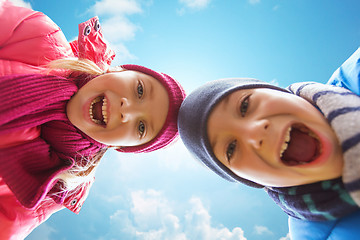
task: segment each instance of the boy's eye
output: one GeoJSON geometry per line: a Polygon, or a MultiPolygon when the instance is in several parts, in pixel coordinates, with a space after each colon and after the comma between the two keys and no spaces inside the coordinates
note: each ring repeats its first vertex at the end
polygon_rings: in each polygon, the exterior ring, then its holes
{"type": "Polygon", "coordinates": [[[140,137],[144,137],[143,136],[145,132],[145,124],[141,121],[140,120],[138,127],[138,132],[140,137]]]}
{"type": "Polygon", "coordinates": [[[228,146],[226,150],[226,154],[227,160],[230,164],[230,161],[233,156],[234,152],[236,148],[237,141],[235,140],[233,140],[228,146]]]}
{"type": "Polygon", "coordinates": [[[144,88],[142,83],[140,81],[138,82],[137,91],[138,97],[139,99],[142,98],[144,92],[144,88]]]}
{"type": "Polygon", "coordinates": [[[249,105],[249,100],[250,96],[248,96],[241,102],[240,109],[240,113],[242,117],[244,117],[248,109],[249,105]]]}

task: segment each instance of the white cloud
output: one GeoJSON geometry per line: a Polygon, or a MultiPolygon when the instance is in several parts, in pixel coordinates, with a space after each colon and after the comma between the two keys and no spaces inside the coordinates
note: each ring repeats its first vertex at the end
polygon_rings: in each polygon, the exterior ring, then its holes
{"type": "Polygon", "coordinates": [[[166,217],[170,212],[171,214],[171,209],[168,202],[166,198],[164,198],[160,192],[153,190],[147,190],[146,192],[140,191],[132,192],[131,195],[133,207],[131,209],[132,215],[133,213],[135,223],[143,228],[148,229],[152,229],[157,226],[161,225],[162,221],[161,217],[166,217]]]}
{"type": "Polygon", "coordinates": [[[10,3],[11,1],[14,5],[24,7],[31,9],[32,9],[32,7],[30,3],[22,0],[10,0],[10,3]]]}
{"type": "Polygon", "coordinates": [[[116,58],[112,64],[113,66],[122,64],[127,63],[130,61],[135,60],[138,58],[130,52],[123,43],[119,42],[118,42],[114,44],[112,44],[110,43],[111,48],[115,51],[116,55],[116,58]]]}
{"type": "Polygon", "coordinates": [[[282,237],[278,240],[291,240],[289,232],[285,237],[282,237]]]}
{"type": "Polygon", "coordinates": [[[210,0],[180,0],[180,3],[184,4],[187,8],[194,9],[202,9],[207,7],[210,2],[210,0]]]}
{"type": "Polygon", "coordinates": [[[263,226],[256,225],[254,228],[255,233],[259,235],[273,235],[273,231],[272,233],[267,227],[263,226]]]}
{"type": "Polygon", "coordinates": [[[248,0],[250,4],[256,4],[260,3],[261,0],[248,0]]]}
{"type": "Polygon", "coordinates": [[[272,79],[269,83],[275,86],[279,86],[279,81],[275,78],[276,79],[272,79]]]}
{"type": "Polygon", "coordinates": [[[139,14],[143,13],[140,3],[136,0],[100,0],[95,3],[91,8],[90,6],[90,11],[99,16],[100,21],[102,26],[105,39],[109,42],[111,47],[116,52],[116,58],[114,64],[122,64],[135,59],[137,58],[125,47],[124,42],[129,41],[134,39],[137,31],[141,29],[141,27],[135,24],[128,19],[129,15],[139,14]]]}
{"type": "Polygon", "coordinates": [[[134,0],[101,0],[96,2],[94,6],[92,7],[95,14],[100,15],[114,15],[112,16],[119,15],[129,15],[137,13],[141,13],[143,11],[138,3],[134,0]]]}
{"type": "Polygon", "coordinates": [[[179,139],[179,140],[168,147],[165,148],[157,152],[155,152],[156,156],[154,157],[159,160],[158,161],[160,165],[165,167],[169,170],[176,171],[182,171],[186,168],[187,169],[197,169],[198,167],[199,166],[204,167],[204,165],[198,160],[196,160],[194,156],[193,157],[183,143],[181,139],[179,139]]]}
{"type": "Polygon", "coordinates": [[[130,238],[149,240],[155,240],[159,239],[170,240],[188,240],[192,239],[207,240],[246,240],[243,230],[238,227],[231,230],[223,226],[213,226],[209,212],[204,206],[200,198],[192,197],[188,202],[184,203],[185,210],[181,211],[182,207],[169,201],[162,192],[156,191],[151,189],[146,191],[138,191],[132,192],[131,196],[132,206],[128,213],[123,210],[115,212],[110,218],[113,235],[121,232],[121,236],[125,235],[130,238]]]}
{"type": "Polygon", "coordinates": [[[39,239],[44,240],[48,240],[52,239],[50,235],[56,232],[56,230],[51,227],[47,224],[46,223],[42,223],[41,225],[34,229],[32,233],[25,239],[30,240],[37,240],[39,239]]]}
{"type": "Polygon", "coordinates": [[[186,214],[185,217],[188,228],[186,229],[190,237],[197,236],[195,239],[214,240],[220,239],[225,240],[246,240],[244,233],[242,229],[238,227],[234,228],[231,232],[228,228],[222,226],[218,227],[211,227],[211,217],[207,209],[203,205],[201,199],[194,197],[189,200],[192,207],[186,214]]]}
{"type": "Polygon", "coordinates": [[[194,11],[198,11],[204,9],[209,5],[211,0],[179,0],[180,4],[181,4],[184,6],[179,9],[176,10],[178,15],[182,16],[183,15],[188,11],[186,10],[194,11]]]}
{"type": "Polygon", "coordinates": [[[206,172],[208,172],[204,165],[193,158],[180,139],[178,141],[165,148],[152,152],[144,154],[130,154],[128,153],[124,154],[109,150],[110,158],[115,160],[111,162],[115,165],[111,166],[112,171],[116,172],[117,180],[126,183],[130,181],[135,181],[150,171],[148,170],[155,167],[159,172],[166,171],[176,174],[179,172],[182,173],[185,171],[190,172],[198,171],[201,167],[206,172]]]}
{"type": "Polygon", "coordinates": [[[110,18],[100,22],[103,28],[104,36],[106,33],[106,39],[111,42],[115,42],[132,40],[135,36],[135,32],[140,29],[140,27],[131,22],[126,18],[120,15],[118,16],[113,16],[110,18]]]}

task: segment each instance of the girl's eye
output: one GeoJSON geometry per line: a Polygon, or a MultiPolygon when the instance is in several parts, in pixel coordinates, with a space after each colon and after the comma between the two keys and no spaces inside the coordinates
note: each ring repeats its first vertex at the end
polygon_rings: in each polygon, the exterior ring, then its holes
{"type": "Polygon", "coordinates": [[[138,97],[139,99],[142,98],[144,92],[144,88],[141,82],[140,81],[138,82],[137,91],[138,97]]]}
{"type": "Polygon", "coordinates": [[[234,152],[236,148],[237,141],[235,140],[233,140],[228,146],[226,150],[226,154],[227,160],[230,164],[230,161],[233,156],[234,152]]]}
{"type": "Polygon", "coordinates": [[[250,95],[248,96],[241,102],[240,109],[240,113],[243,118],[245,116],[249,106],[249,101],[250,95]]]}
{"type": "Polygon", "coordinates": [[[141,121],[140,120],[138,127],[138,132],[140,137],[144,137],[143,136],[145,132],[145,124],[141,121]]]}

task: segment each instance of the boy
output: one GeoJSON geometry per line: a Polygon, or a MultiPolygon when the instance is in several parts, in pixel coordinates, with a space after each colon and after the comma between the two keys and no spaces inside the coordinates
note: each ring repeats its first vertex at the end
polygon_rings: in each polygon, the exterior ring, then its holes
{"type": "Polygon", "coordinates": [[[360,203],[360,179],[359,175],[360,165],[356,163],[360,157],[359,111],[360,107],[359,85],[360,48],[333,74],[328,85],[316,83],[300,83],[291,85],[287,90],[253,79],[225,79],[207,83],[189,95],[182,105],[179,116],[179,129],[181,138],[188,149],[209,168],[222,177],[230,181],[240,182],[253,187],[264,188],[270,196],[291,218],[314,221],[333,221],[358,210],[360,203]]]}

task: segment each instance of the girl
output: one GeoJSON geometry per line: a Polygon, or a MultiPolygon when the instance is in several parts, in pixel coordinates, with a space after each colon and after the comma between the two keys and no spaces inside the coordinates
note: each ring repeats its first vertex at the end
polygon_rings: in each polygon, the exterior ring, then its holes
{"type": "Polygon", "coordinates": [[[97,17],[79,25],[80,34],[78,40],[69,44],[59,28],[44,14],[27,9],[13,6],[7,1],[0,2],[0,18],[4,24],[0,40],[0,90],[2,99],[0,125],[0,239],[23,239],[36,227],[57,211],[65,207],[78,214],[94,180],[94,174],[100,159],[108,148],[112,147],[121,152],[149,152],[166,146],[177,138],[177,112],[185,95],[181,86],[169,76],[138,65],[125,65],[113,69],[109,66],[114,55],[103,39],[100,25],[97,17]],[[50,66],[50,73],[46,66],[50,66]]]}
{"type": "Polygon", "coordinates": [[[179,130],[182,140],[191,153],[218,175],[230,181],[239,182],[258,188],[264,188],[271,198],[293,219],[317,221],[333,221],[358,210],[360,203],[360,179],[359,175],[360,141],[358,130],[360,126],[359,118],[360,98],[357,94],[359,89],[359,70],[360,48],[341,67],[332,77],[328,85],[316,83],[300,83],[291,85],[287,90],[255,79],[225,79],[207,83],[189,95],[182,104],[179,115],[179,130]]]}

